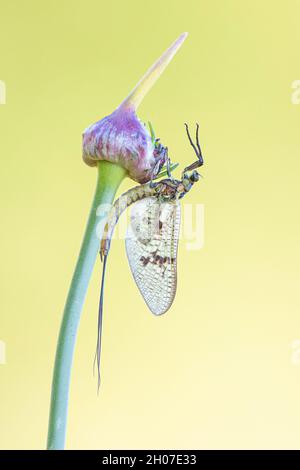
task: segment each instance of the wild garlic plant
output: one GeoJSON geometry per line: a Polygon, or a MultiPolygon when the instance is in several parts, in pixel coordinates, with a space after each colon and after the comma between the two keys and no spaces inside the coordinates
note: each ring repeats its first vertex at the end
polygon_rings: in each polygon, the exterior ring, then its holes
{"type": "Polygon", "coordinates": [[[87,128],[83,134],[83,159],[88,165],[96,167],[98,175],[96,188],[82,244],[65,305],[57,346],[53,376],[47,449],[63,449],[65,445],[70,381],[74,350],[80,318],[88,286],[99,249],[107,213],[98,209],[112,204],[117,190],[124,178],[128,177],[139,183],[145,183],[156,178],[167,161],[167,155],[166,148],[154,139],[153,135],[139,119],[136,112],[143,99],[165,69],[186,38],[188,33],[183,33],[152,66],[141,79],[127,97],[113,113],[87,128]]]}

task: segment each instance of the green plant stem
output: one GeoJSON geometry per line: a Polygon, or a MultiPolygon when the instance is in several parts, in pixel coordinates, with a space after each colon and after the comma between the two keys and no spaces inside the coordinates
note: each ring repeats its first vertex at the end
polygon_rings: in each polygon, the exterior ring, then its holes
{"type": "Polygon", "coordinates": [[[108,212],[97,209],[102,204],[112,204],[116,192],[121,182],[126,175],[126,171],[122,167],[102,160],[98,165],[98,177],[96,189],[86,229],[74,274],[71,283],[65,307],[58,341],[53,376],[47,449],[63,449],[65,441],[70,379],[76,336],[87,289],[99,249],[101,234],[101,223],[108,212]]]}

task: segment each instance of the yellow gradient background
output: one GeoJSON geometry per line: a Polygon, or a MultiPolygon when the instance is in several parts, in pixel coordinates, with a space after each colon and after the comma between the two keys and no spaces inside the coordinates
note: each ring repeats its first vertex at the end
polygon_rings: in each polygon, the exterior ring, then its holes
{"type": "MultiPolygon", "coordinates": [[[[7,86],[6,104],[0,106],[1,308],[0,339],[6,343],[6,365],[0,365],[0,447],[11,449],[45,448],[53,362],[63,307],[78,253],[96,181],[96,170],[85,166],[81,158],[81,133],[87,126],[111,112],[120,103],[148,67],[184,30],[190,32],[185,44],[138,110],[141,120],[151,120],[162,141],[169,146],[171,157],[183,166],[195,158],[185,136],[183,123],[200,121],[202,146],[205,156],[204,178],[187,197],[185,202],[205,204],[205,245],[200,251],[188,251],[181,242],[179,253],[179,281],[176,299],[169,313],[157,319],[146,308],[131,276],[122,239],[114,241],[109,261],[106,292],[102,364],[102,387],[98,398],[92,368],[95,346],[101,262],[96,264],[80,326],[72,375],[67,442],[67,449],[163,448],[176,449],[300,448],[300,360],[292,342],[300,338],[299,238],[300,156],[299,128],[300,105],[292,104],[292,82],[300,78],[299,0],[150,1],[21,1],[0,0],[0,78],[7,86]]],[[[133,183],[126,179],[119,191],[127,190],[133,183]]]]}

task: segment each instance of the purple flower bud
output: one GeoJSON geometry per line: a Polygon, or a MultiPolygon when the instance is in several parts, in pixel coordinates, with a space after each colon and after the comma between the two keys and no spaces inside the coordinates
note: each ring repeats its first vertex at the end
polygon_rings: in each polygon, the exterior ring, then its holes
{"type": "Polygon", "coordinates": [[[146,127],[138,118],[134,110],[120,107],[111,114],[89,127],[83,134],[83,158],[86,163],[91,166],[96,166],[98,160],[106,160],[123,166],[127,171],[130,178],[140,183],[144,183],[148,181],[157,174],[165,162],[166,154],[162,146],[159,150],[156,148],[146,127]]]}
{"type": "Polygon", "coordinates": [[[188,33],[183,33],[146,73],[128,96],[113,113],[92,125],[85,130],[83,134],[83,158],[86,163],[91,166],[96,166],[98,161],[102,160],[106,160],[120,165],[127,170],[129,177],[140,183],[145,183],[158,174],[166,159],[166,149],[161,145],[156,145],[146,127],[139,119],[136,114],[136,110],[139,105],[146,94],[161,74],[185,39],[188,33]]]}

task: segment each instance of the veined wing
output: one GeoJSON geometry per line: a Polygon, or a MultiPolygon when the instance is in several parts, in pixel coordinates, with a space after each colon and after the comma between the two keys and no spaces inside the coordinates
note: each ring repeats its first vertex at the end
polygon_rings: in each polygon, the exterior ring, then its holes
{"type": "Polygon", "coordinates": [[[140,291],[152,313],[159,315],[165,313],[170,307],[175,297],[177,282],[177,254],[180,223],[180,205],[178,201],[166,201],[156,197],[148,197],[135,203],[131,216],[131,223],[127,232],[126,245],[126,251],[131,270],[136,283],[140,291]]]}

